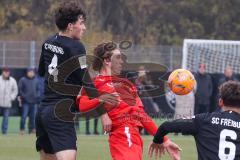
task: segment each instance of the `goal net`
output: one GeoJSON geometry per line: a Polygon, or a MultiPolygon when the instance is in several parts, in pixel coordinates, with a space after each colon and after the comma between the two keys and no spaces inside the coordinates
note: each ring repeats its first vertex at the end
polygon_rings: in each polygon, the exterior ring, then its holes
{"type": "Polygon", "coordinates": [[[223,73],[225,68],[227,67],[231,67],[232,68],[234,73],[240,73],[240,41],[215,40],[202,40],[190,39],[186,39],[184,40],[183,49],[182,68],[184,68],[194,72],[196,72],[198,69],[199,64],[204,63],[206,66],[206,72],[211,73],[223,73]]]}

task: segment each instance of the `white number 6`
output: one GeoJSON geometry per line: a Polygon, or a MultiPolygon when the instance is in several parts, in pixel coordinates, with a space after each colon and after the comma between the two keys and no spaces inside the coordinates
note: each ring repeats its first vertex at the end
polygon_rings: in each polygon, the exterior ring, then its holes
{"type": "Polygon", "coordinates": [[[235,159],[236,149],[236,145],[234,143],[226,141],[226,137],[230,137],[232,140],[236,140],[237,139],[237,135],[235,131],[226,129],[222,130],[220,134],[219,147],[219,151],[218,155],[220,159],[221,160],[233,160],[235,159]],[[227,152],[226,154],[226,148],[230,149],[229,150],[228,154],[227,152]]]}

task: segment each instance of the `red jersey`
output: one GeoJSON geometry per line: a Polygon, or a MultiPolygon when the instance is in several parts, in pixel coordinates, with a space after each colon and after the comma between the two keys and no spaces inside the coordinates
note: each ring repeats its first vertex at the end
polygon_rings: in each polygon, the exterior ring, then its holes
{"type": "MultiPolygon", "coordinates": [[[[111,76],[98,76],[94,79],[94,83],[98,91],[101,95],[105,93],[115,93],[119,94],[119,105],[108,111],[109,116],[112,121],[112,126],[113,132],[117,128],[125,125],[129,125],[140,128],[145,128],[151,135],[155,134],[158,128],[151,118],[146,114],[143,108],[143,105],[139,96],[138,96],[136,87],[128,79],[111,76]]],[[[77,102],[79,105],[79,110],[82,112],[86,112],[96,107],[100,103],[98,99],[89,99],[84,91],[82,91],[80,96],[77,97],[77,102]]],[[[111,107],[105,104],[105,108],[109,108],[111,107]]]]}

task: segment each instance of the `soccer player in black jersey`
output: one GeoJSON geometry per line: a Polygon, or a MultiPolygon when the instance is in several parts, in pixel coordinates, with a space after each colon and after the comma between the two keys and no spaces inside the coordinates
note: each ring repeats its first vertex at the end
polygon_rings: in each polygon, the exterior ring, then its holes
{"type": "Polygon", "coordinates": [[[163,137],[167,134],[171,132],[177,133],[181,133],[187,135],[193,135],[195,139],[198,153],[198,160],[240,160],[240,82],[228,81],[221,85],[219,89],[220,96],[219,103],[223,110],[222,112],[207,113],[196,115],[190,119],[179,119],[165,122],[159,127],[149,148],[149,154],[151,157],[154,152],[163,142],[163,137]]]}
{"type": "MultiPolygon", "coordinates": [[[[61,100],[70,99],[75,101],[74,95],[65,95],[55,91],[49,84],[49,77],[59,74],[56,69],[64,63],[73,57],[86,54],[84,46],[79,40],[80,40],[85,30],[86,30],[85,23],[86,16],[84,12],[77,2],[65,2],[56,10],[55,17],[55,22],[60,32],[50,37],[43,43],[39,66],[39,75],[45,77],[45,83],[44,96],[37,113],[36,120],[36,133],[37,139],[36,144],[36,148],[40,153],[40,160],[76,160],[76,142],[77,138],[74,126],[74,122],[66,121],[63,119],[59,119],[56,114],[56,107],[61,100]]],[[[65,81],[66,83],[81,86],[83,75],[84,74],[83,69],[80,67],[69,75],[65,81]]],[[[107,94],[99,97],[99,99],[114,105],[118,103],[115,95],[107,94]]],[[[69,64],[65,67],[69,69],[69,64]]],[[[62,73],[62,70],[58,71],[62,73]]],[[[66,90],[70,88],[65,88],[66,90]]]]}

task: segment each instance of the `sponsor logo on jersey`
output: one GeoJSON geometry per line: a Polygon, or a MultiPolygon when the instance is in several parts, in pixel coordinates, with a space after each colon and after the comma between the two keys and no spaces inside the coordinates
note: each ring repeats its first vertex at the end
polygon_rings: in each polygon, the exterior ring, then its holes
{"type": "Polygon", "coordinates": [[[45,50],[50,50],[52,52],[59,54],[64,54],[63,48],[62,48],[58,46],[53,45],[48,43],[44,43],[44,46],[45,50]]]}

